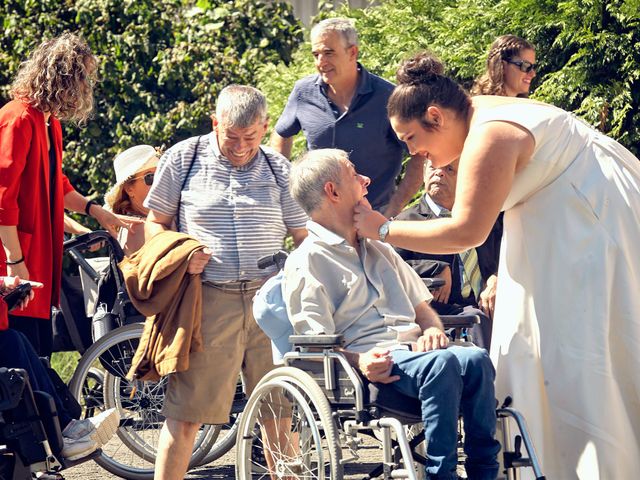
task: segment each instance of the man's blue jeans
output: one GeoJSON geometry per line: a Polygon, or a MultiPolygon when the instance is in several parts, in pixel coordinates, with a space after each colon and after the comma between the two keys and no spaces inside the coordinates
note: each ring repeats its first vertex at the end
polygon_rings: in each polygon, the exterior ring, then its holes
{"type": "Polygon", "coordinates": [[[497,455],[500,449],[499,442],[495,441],[496,415],[494,385],[495,372],[486,350],[475,347],[452,346],[446,349],[422,353],[399,350],[392,351],[394,364],[391,374],[400,376],[400,380],[389,384],[407,396],[419,399],[422,405],[422,414],[427,442],[427,474],[429,478],[446,479],[456,479],[457,449],[457,421],[459,413],[463,415],[465,432],[465,452],[467,456],[465,467],[470,480],[494,480],[498,472],[497,455]]]}

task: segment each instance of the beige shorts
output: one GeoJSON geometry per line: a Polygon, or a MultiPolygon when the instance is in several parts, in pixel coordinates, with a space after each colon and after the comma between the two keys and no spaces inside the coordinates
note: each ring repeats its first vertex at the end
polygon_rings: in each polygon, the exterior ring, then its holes
{"type": "Polygon", "coordinates": [[[248,396],[263,376],[274,368],[272,360],[271,345],[267,337],[257,325],[252,314],[252,301],[255,291],[245,293],[225,292],[203,283],[203,306],[202,331],[204,351],[190,354],[190,365],[188,371],[169,375],[169,380],[162,411],[164,416],[176,420],[198,423],[215,424],[227,423],[236,388],[239,372],[243,372],[246,390],[248,396]]]}

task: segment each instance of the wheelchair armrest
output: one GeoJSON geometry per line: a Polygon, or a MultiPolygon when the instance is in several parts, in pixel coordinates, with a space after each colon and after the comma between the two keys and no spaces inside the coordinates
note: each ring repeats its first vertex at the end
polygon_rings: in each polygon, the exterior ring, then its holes
{"type": "Polygon", "coordinates": [[[480,323],[480,317],[477,315],[439,315],[445,329],[456,328],[470,328],[475,325],[480,323]]]}
{"type": "Polygon", "coordinates": [[[439,278],[422,278],[423,281],[425,285],[428,289],[433,290],[441,287],[445,285],[446,283],[445,279],[439,278]]]}
{"type": "Polygon", "coordinates": [[[343,346],[344,342],[343,335],[339,334],[331,335],[324,335],[317,334],[313,335],[289,335],[289,343],[295,346],[323,348],[343,346]]]}

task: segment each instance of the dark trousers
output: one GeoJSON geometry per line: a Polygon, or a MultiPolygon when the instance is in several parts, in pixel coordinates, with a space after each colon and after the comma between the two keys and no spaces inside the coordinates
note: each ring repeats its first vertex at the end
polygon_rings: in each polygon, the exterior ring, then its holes
{"type": "MultiPolygon", "coordinates": [[[[72,417],[58,395],[45,367],[27,338],[20,332],[10,329],[8,330],[0,331],[0,366],[11,368],[18,368],[23,369],[27,372],[32,390],[42,391],[52,396],[55,403],[61,428],[64,429],[71,422],[72,417]]],[[[44,323],[45,321],[39,320],[44,323]]]]}
{"type": "Polygon", "coordinates": [[[38,356],[51,358],[53,347],[53,340],[52,323],[50,318],[46,319],[13,315],[9,314],[9,328],[21,332],[29,341],[38,355],[38,356]]]}

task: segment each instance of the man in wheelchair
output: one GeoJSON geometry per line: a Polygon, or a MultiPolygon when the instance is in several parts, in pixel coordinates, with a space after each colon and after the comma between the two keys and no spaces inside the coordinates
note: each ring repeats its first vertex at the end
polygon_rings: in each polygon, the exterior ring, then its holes
{"type": "Polygon", "coordinates": [[[420,401],[425,430],[428,478],[456,479],[458,414],[462,413],[465,431],[466,471],[469,479],[495,479],[498,472],[497,455],[501,447],[494,438],[496,423],[494,387],[494,370],[486,351],[476,347],[449,346],[439,318],[428,304],[432,297],[423,282],[392,248],[382,241],[358,239],[353,222],[354,207],[365,199],[369,179],[357,173],[343,150],[323,149],[309,152],[293,166],[290,181],[292,195],[312,219],[307,226],[310,235],[286,262],[282,290],[287,312],[297,334],[342,334],[345,342],[343,352],[351,364],[372,382],[382,383],[420,401]]]}

